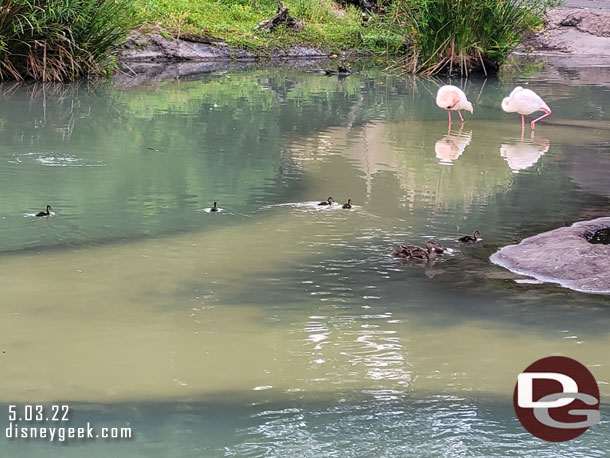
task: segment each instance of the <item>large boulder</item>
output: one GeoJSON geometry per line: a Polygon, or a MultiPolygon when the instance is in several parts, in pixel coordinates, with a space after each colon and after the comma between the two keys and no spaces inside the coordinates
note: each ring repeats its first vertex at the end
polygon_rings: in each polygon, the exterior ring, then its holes
{"type": "Polygon", "coordinates": [[[518,274],[533,277],[539,281],[557,283],[565,287],[581,292],[603,294],[610,294],[610,243],[610,216],[592,220],[574,223],[571,227],[564,227],[527,238],[516,245],[505,246],[491,256],[491,261],[518,274]]]}

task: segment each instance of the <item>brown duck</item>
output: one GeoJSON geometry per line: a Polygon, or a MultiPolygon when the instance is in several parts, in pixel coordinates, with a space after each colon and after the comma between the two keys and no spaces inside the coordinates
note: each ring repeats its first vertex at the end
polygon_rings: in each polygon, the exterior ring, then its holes
{"type": "Polygon", "coordinates": [[[436,243],[430,241],[426,243],[426,249],[415,245],[407,245],[401,244],[398,249],[394,250],[393,253],[394,256],[418,262],[423,262],[434,261],[437,256],[437,252],[435,247],[436,243]]]}

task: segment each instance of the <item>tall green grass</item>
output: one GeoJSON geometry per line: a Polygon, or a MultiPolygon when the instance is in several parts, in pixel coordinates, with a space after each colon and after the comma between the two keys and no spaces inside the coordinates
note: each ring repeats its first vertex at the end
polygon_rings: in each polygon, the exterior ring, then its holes
{"type": "Polygon", "coordinates": [[[405,55],[398,61],[405,71],[414,73],[433,74],[441,72],[467,74],[472,71],[495,72],[498,68],[521,41],[523,33],[529,28],[542,22],[547,9],[558,4],[558,0],[394,0],[391,6],[389,15],[381,20],[396,34],[402,36],[405,55]]]}
{"type": "Polygon", "coordinates": [[[0,0],[0,79],[33,79],[45,81],[57,81],[72,80],[79,76],[103,73],[109,66],[108,53],[125,35],[130,22],[127,0],[0,0]]]}

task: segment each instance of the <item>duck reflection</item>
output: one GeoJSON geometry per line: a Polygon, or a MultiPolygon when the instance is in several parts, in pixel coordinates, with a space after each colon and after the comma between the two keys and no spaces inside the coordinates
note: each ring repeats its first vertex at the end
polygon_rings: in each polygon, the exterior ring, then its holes
{"type": "Polygon", "coordinates": [[[532,136],[532,140],[524,140],[523,138],[518,142],[507,144],[502,144],[500,150],[500,154],[506,161],[513,172],[517,173],[534,165],[548,150],[550,146],[550,140],[535,140],[532,136]]]}
{"type": "Polygon", "coordinates": [[[459,130],[457,134],[452,134],[449,130],[448,134],[436,142],[435,147],[436,158],[438,159],[440,164],[450,165],[459,158],[470,143],[472,138],[472,131],[462,134],[463,125],[459,130]]]}

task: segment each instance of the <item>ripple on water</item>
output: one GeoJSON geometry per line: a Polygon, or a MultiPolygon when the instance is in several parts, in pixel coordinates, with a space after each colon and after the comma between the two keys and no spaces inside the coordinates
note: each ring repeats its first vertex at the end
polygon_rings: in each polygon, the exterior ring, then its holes
{"type": "Polygon", "coordinates": [[[222,207],[217,207],[217,211],[212,211],[212,207],[207,207],[209,208],[206,208],[198,210],[199,212],[208,213],[212,214],[217,213],[225,212],[225,209],[221,208],[222,207]]]}
{"type": "Polygon", "coordinates": [[[414,398],[404,391],[368,389],[357,392],[337,392],[333,398],[312,399],[305,408],[290,406],[271,408],[267,405],[264,410],[252,413],[247,424],[236,430],[236,442],[223,450],[227,456],[315,456],[359,457],[363,456],[449,458],[472,456],[487,457],[511,456],[553,458],[567,455],[578,458],[605,457],[605,434],[609,426],[601,426],[569,444],[555,444],[542,442],[525,431],[515,419],[512,404],[498,403],[493,399],[476,400],[439,394],[426,398],[414,398]]]}
{"type": "Polygon", "coordinates": [[[82,158],[70,154],[52,153],[54,152],[45,153],[41,153],[29,152],[31,153],[17,154],[13,154],[12,158],[7,161],[12,164],[35,163],[43,166],[54,167],[105,167],[104,163],[100,161],[87,161],[82,158]]]}

